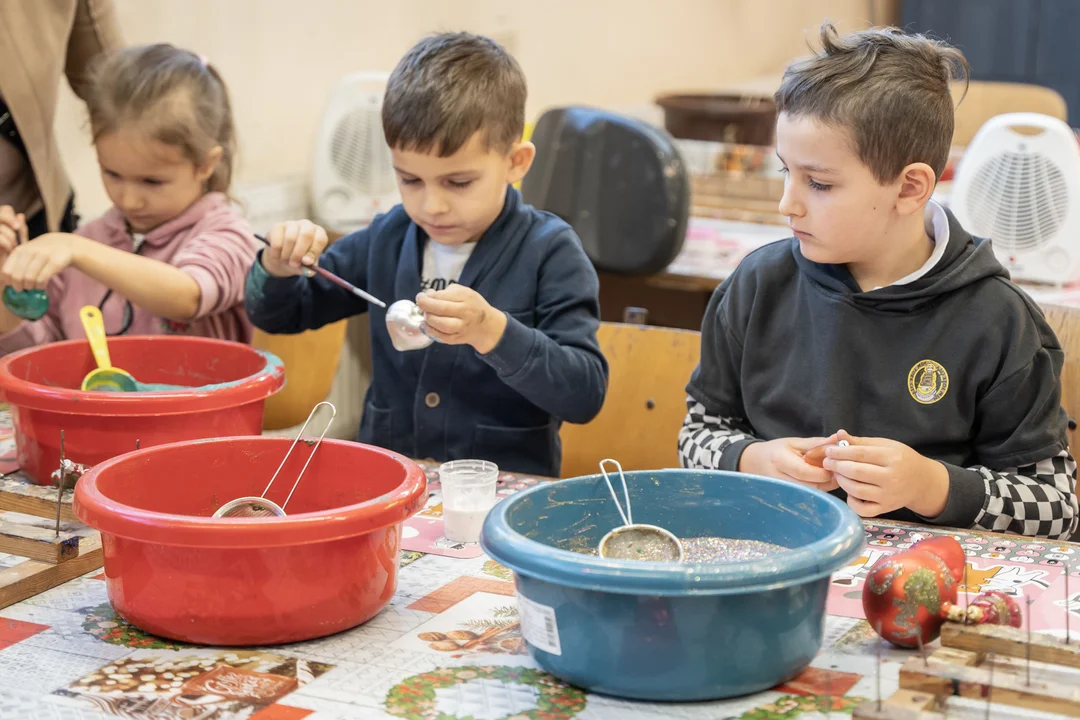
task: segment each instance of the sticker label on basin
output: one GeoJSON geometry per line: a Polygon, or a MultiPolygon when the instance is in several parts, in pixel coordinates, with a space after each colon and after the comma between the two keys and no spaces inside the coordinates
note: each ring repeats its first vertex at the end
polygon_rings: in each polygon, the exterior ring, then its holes
{"type": "Polygon", "coordinates": [[[542,651],[555,655],[561,655],[561,646],[554,608],[537,603],[517,593],[517,598],[519,609],[521,632],[526,641],[542,651]]]}

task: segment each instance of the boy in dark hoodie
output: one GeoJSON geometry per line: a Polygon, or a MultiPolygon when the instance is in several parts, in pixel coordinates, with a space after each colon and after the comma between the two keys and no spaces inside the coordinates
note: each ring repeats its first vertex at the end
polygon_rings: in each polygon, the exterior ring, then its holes
{"type": "Polygon", "coordinates": [[[869,29],[840,38],[828,24],[822,30],[823,52],[789,67],[777,94],[777,152],[787,175],[779,211],[787,217],[795,237],[768,245],[748,255],[712,297],[703,325],[701,362],[688,384],[688,414],[678,442],[683,466],[734,470],[788,480],[836,494],[862,515],[1065,539],[1077,527],[1076,466],[1067,446],[1067,417],[1060,404],[1063,351],[1039,308],[1009,278],[986,240],[971,237],[931,196],[948,158],[955,120],[949,84],[957,73],[966,79],[967,64],[959,50],[893,29],[869,29]],[[806,461],[803,454],[820,445],[828,445],[823,469],[806,461]]]}

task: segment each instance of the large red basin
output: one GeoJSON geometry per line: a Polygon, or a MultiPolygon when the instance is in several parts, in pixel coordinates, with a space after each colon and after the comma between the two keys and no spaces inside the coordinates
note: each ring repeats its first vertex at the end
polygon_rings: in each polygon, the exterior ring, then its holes
{"type": "Polygon", "coordinates": [[[0,396],[11,405],[19,465],[37,484],[51,484],[50,474],[59,467],[61,429],[64,433],[66,457],[88,466],[135,449],[137,440],[143,448],[181,440],[262,434],[264,401],[284,386],[284,369],[279,359],[241,343],[187,336],[133,336],[108,339],[113,365],[129,371],[139,382],[192,386],[190,390],[127,393],[85,392],[79,389],[83,377],[96,366],[86,340],[63,341],[27,349],[0,358],[0,396]]]}
{"type": "MultiPolygon", "coordinates": [[[[151,634],[196,644],[234,646],[281,644],[332,634],[360,624],[380,612],[396,590],[402,522],[422,508],[427,496],[425,474],[415,462],[383,449],[346,441],[323,440],[281,518],[219,519],[210,517],[217,508],[236,497],[260,495],[290,446],[291,438],[236,437],[163,445],[126,454],[95,466],[76,486],[74,509],[78,518],[102,533],[106,581],[112,606],[125,620],[151,634]]],[[[307,443],[299,443],[267,497],[281,505],[311,450],[307,443]]]]}

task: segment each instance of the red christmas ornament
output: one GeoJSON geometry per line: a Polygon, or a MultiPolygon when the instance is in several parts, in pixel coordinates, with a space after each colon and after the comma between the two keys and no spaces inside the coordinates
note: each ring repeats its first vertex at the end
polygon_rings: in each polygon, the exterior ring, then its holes
{"type": "Polygon", "coordinates": [[[881,558],[869,571],[863,590],[863,608],[867,621],[886,640],[901,647],[917,647],[919,636],[924,645],[936,639],[948,607],[956,603],[959,583],[955,580],[953,571],[941,556],[927,549],[914,548],[881,558]]]}
{"type": "Polygon", "coordinates": [[[929,551],[942,558],[951,571],[954,581],[959,584],[963,582],[964,568],[967,562],[966,555],[961,545],[955,538],[943,535],[925,539],[917,542],[912,546],[911,550],[922,550],[929,551]]]}
{"type": "Polygon", "coordinates": [[[945,621],[979,624],[984,623],[1022,627],[1022,612],[1019,604],[1012,596],[996,591],[985,591],[964,607],[956,603],[967,560],[962,548],[955,539],[947,536],[938,536],[915,543],[910,549],[881,558],[871,569],[863,589],[863,608],[868,622],[885,640],[902,647],[917,647],[919,636],[924,645],[937,638],[945,621]]]}
{"type": "Polygon", "coordinates": [[[958,605],[948,605],[945,610],[945,619],[952,622],[959,622],[975,624],[984,624],[1007,625],[1018,628],[1022,626],[1022,609],[1016,599],[1005,593],[998,591],[986,591],[978,596],[965,608],[958,605]]]}

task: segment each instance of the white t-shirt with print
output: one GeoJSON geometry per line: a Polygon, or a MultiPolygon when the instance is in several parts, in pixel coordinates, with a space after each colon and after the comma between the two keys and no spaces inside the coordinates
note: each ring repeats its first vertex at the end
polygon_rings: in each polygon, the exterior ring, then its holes
{"type": "Polygon", "coordinates": [[[457,245],[444,245],[428,239],[425,244],[421,277],[421,292],[429,289],[438,291],[446,288],[452,283],[459,281],[463,269],[476,246],[476,242],[457,245]]]}

